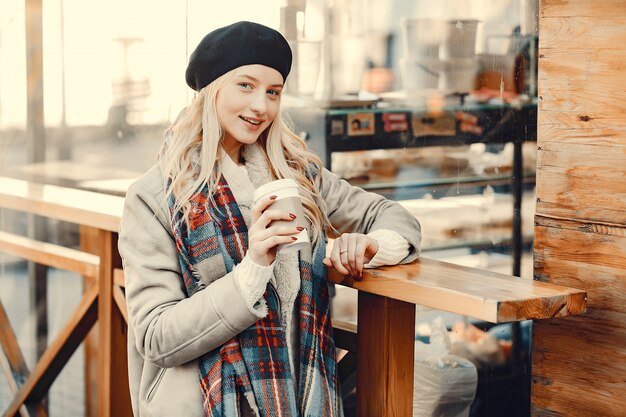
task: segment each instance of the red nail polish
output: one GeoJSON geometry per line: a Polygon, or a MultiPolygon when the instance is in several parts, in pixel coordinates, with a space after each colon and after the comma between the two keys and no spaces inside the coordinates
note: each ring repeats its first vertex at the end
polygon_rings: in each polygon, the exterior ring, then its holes
{"type": "Polygon", "coordinates": [[[289,215],[292,219],[296,219],[297,216],[291,213],[289,215]]]}
{"type": "Polygon", "coordinates": [[[274,200],[278,197],[275,195],[273,195],[269,197],[270,200],[274,200]]]}
{"type": "Polygon", "coordinates": [[[290,237],[292,238],[292,240],[296,241],[297,239],[298,238],[294,236],[290,237]]]}
{"type": "Polygon", "coordinates": [[[304,229],[304,227],[299,226],[297,227],[296,227],[298,231],[303,231],[304,229]]]}

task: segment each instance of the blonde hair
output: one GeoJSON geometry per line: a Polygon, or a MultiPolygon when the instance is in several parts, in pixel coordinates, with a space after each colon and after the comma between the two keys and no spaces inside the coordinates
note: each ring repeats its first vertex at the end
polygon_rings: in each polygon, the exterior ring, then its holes
{"type": "MultiPolygon", "coordinates": [[[[215,204],[213,198],[221,173],[218,150],[224,133],[217,115],[216,100],[218,91],[232,76],[233,70],[218,78],[201,90],[194,99],[179,115],[167,130],[165,135],[170,138],[161,155],[161,169],[165,182],[166,199],[174,198],[173,212],[182,214],[181,220],[186,222],[188,226],[192,207],[191,201],[207,184],[208,188],[208,203],[215,204]]],[[[273,179],[293,178],[298,184],[305,214],[312,226],[311,233],[315,241],[328,222],[326,211],[326,205],[315,184],[314,178],[321,176],[322,164],[321,159],[310,151],[302,139],[293,133],[286,121],[286,117],[279,111],[271,125],[257,140],[264,154],[273,179]]]]}

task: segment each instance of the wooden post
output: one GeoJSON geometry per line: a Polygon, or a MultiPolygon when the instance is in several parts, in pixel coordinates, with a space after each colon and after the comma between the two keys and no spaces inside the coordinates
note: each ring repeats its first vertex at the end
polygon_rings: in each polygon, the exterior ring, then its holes
{"type": "Polygon", "coordinates": [[[98,417],[132,417],[128,380],[126,356],[126,337],[124,319],[113,299],[113,280],[114,268],[121,268],[121,259],[117,250],[117,233],[100,230],[99,235],[100,248],[98,254],[100,258],[98,315],[99,332],[98,337],[99,342],[98,359],[98,417]]]}
{"type": "Polygon", "coordinates": [[[360,291],[358,295],[358,346],[357,397],[357,416],[362,417],[370,416],[391,417],[408,417],[412,415],[415,323],[415,304],[401,301],[360,291]]]}
{"type": "MultiPolygon", "coordinates": [[[[98,337],[99,327],[97,321],[96,323],[83,342],[85,366],[85,417],[97,417],[98,375],[98,337]]],[[[99,253],[99,236],[98,229],[91,227],[81,225],[79,229],[80,243],[80,249],[85,252],[95,254],[99,253]]],[[[88,288],[95,283],[94,277],[83,276],[83,288],[88,288]]]]}
{"type": "MultiPolygon", "coordinates": [[[[26,160],[30,163],[43,162],[45,158],[45,134],[43,100],[43,40],[42,17],[42,0],[26,0],[25,5],[26,68],[27,72],[27,111],[26,160]]],[[[47,270],[45,266],[29,262],[28,267],[29,276],[31,316],[35,317],[35,342],[37,359],[41,356],[48,346],[47,333],[47,270]]],[[[42,241],[46,241],[46,220],[29,213],[28,218],[28,233],[30,237],[42,241]]]]}

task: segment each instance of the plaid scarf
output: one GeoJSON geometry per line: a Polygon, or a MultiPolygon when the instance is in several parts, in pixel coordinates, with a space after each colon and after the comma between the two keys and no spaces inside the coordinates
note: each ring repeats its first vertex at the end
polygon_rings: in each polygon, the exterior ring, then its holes
{"type": "MultiPolygon", "coordinates": [[[[212,417],[239,417],[242,397],[246,399],[253,410],[258,409],[260,416],[311,417],[341,417],[343,413],[337,377],[335,351],[330,320],[329,298],[325,267],[321,261],[324,255],[324,240],[322,235],[311,256],[303,254],[299,257],[301,287],[298,297],[300,342],[298,392],[296,396],[289,362],[288,343],[285,328],[281,323],[278,295],[270,282],[264,296],[268,309],[268,315],[222,345],[199,358],[200,388],[203,394],[205,415],[212,417]]],[[[216,207],[207,204],[208,188],[206,187],[193,198],[189,229],[179,213],[172,213],[173,226],[185,288],[189,297],[204,287],[196,268],[200,262],[213,256],[223,255],[228,273],[245,257],[248,242],[246,225],[228,184],[222,175],[214,196],[216,207]]],[[[169,203],[172,212],[173,198],[169,203]]]]}

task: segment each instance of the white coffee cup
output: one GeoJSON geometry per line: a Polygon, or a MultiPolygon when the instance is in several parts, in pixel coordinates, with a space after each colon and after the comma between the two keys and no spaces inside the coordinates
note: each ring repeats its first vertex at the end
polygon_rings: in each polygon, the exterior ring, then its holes
{"type": "MultiPolygon", "coordinates": [[[[276,198],[270,209],[286,211],[297,216],[293,221],[283,220],[273,221],[269,226],[288,226],[293,227],[297,226],[306,227],[307,224],[299,192],[298,184],[292,179],[280,179],[265,184],[259,187],[255,192],[253,196],[253,200],[254,204],[263,199],[267,199],[275,194],[276,198]]],[[[283,253],[294,253],[310,245],[308,232],[306,228],[293,236],[297,238],[292,242],[285,244],[279,245],[278,249],[283,253]]]]}

